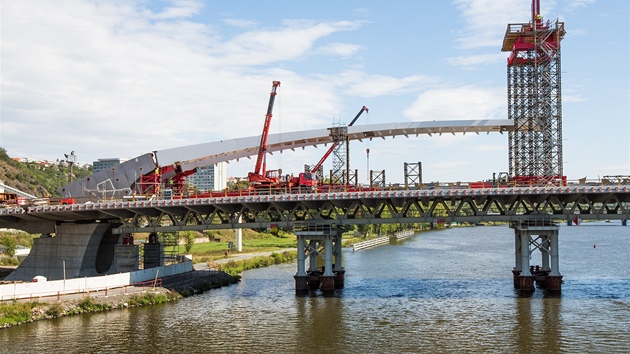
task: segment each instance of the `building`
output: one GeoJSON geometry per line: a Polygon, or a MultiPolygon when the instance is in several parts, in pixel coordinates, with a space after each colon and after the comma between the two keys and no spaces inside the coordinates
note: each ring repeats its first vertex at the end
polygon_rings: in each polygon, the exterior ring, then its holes
{"type": "Polygon", "coordinates": [[[93,173],[95,173],[99,172],[103,170],[110,169],[114,166],[119,164],[124,161],[118,158],[107,158],[103,159],[98,159],[98,161],[94,161],[93,164],[93,173]]]}
{"type": "Polygon", "coordinates": [[[216,164],[204,167],[197,168],[197,172],[187,177],[186,181],[197,188],[200,191],[217,191],[224,190],[227,186],[227,162],[221,162],[216,164]]]}

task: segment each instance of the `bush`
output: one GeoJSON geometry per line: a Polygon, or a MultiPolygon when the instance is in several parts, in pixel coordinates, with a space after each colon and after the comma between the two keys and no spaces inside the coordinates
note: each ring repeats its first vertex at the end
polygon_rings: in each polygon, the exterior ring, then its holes
{"type": "Polygon", "coordinates": [[[90,312],[101,311],[106,310],[110,308],[110,306],[106,304],[96,302],[90,297],[86,297],[78,303],[79,308],[85,312],[90,312]]]}
{"type": "Polygon", "coordinates": [[[32,309],[40,304],[35,302],[23,303],[18,303],[15,301],[11,303],[0,304],[0,328],[9,325],[14,325],[22,323],[29,322],[31,318],[32,309]]]}
{"type": "Polygon", "coordinates": [[[0,266],[18,266],[19,264],[19,263],[18,259],[11,257],[4,257],[0,258],[0,266]]]}
{"type": "Polygon", "coordinates": [[[55,317],[55,318],[60,316],[63,312],[63,309],[59,303],[54,303],[56,304],[51,305],[45,312],[47,316],[55,317]]]}

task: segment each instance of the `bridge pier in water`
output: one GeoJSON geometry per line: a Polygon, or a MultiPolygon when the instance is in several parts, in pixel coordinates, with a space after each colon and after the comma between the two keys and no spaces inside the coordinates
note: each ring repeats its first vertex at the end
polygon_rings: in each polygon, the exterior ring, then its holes
{"type": "Polygon", "coordinates": [[[295,279],[296,294],[300,295],[307,294],[311,291],[315,291],[321,288],[324,295],[328,295],[333,294],[335,289],[343,288],[345,271],[342,264],[341,228],[333,228],[329,225],[309,225],[295,231],[297,237],[298,259],[298,268],[295,279]],[[308,271],[306,268],[308,256],[308,271]]]}
{"type": "Polygon", "coordinates": [[[514,288],[519,290],[521,294],[525,295],[530,294],[535,291],[535,285],[540,288],[545,290],[550,293],[557,294],[561,293],[562,276],[559,271],[559,251],[558,247],[559,227],[547,219],[543,220],[534,219],[532,220],[525,220],[511,225],[515,232],[515,267],[513,268],[514,288]],[[530,257],[532,252],[537,249],[541,254],[541,265],[530,265],[530,257]]]}

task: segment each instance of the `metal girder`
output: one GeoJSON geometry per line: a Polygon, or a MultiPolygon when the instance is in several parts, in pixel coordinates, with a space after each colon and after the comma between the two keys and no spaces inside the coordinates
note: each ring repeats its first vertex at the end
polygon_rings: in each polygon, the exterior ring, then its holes
{"type": "Polygon", "coordinates": [[[243,228],[266,228],[271,222],[281,227],[289,227],[306,221],[327,224],[417,223],[443,219],[449,222],[514,221],[534,216],[545,216],[558,220],[569,220],[579,215],[582,220],[630,219],[630,186],[610,186],[592,187],[581,186],[577,187],[553,187],[413,190],[348,192],[317,194],[304,194],[230,197],[144,202],[116,202],[87,205],[53,206],[34,207],[22,212],[0,210],[0,227],[21,228],[31,222],[46,220],[58,222],[112,221],[123,224],[114,232],[122,233],[243,228]]]}

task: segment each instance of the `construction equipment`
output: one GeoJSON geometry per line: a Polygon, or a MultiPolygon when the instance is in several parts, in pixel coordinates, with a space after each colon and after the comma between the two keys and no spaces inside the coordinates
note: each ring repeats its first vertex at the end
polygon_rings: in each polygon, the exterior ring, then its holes
{"type": "MultiPolygon", "coordinates": [[[[327,151],[322,157],[317,164],[312,167],[310,172],[313,173],[317,173],[317,172],[321,167],[326,160],[334,150],[338,144],[338,142],[333,142],[331,146],[327,151]]],[[[370,110],[366,107],[364,105],[355,117],[348,126],[352,126],[357,120],[361,115],[363,112],[367,112],[370,110]]],[[[346,142],[345,140],[346,145],[348,144],[348,140],[346,137],[346,142]]]]}
{"type": "Polygon", "coordinates": [[[280,81],[273,81],[269,102],[260,142],[258,149],[256,164],[253,172],[248,173],[248,179],[251,188],[258,191],[265,190],[269,190],[270,192],[299,190],[308,191],[315,191],[317,187],[317,180],[314,174],[305,172],[300,174],[296,177],[290,175],[282,176],[282,170],[266,170],[266,163],[267,142],[274,104],[277,93],[277,88],[281,85],[280,81]]]}

